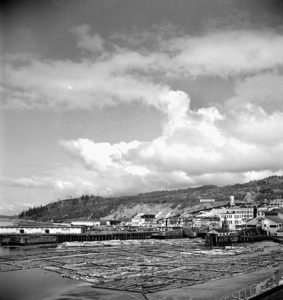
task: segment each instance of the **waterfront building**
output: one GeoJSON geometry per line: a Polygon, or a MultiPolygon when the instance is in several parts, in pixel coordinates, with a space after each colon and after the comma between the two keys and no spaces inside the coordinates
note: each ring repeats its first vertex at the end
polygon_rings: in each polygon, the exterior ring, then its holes
{"type": "Polygon", "coordinates": [[[98,220],[80,220],[76,221],[72,221],[71,224],[73,226],[81,226],[92,227],[96,227],[100,226],[100,221],[98,220]]]}
{"type": "Polygon", "coordinates": [[[271,209],[269,209],[266,207],[259,207],[257,210],[257,217],[265,217],[265,214],[271,209]]]}
{"type": "Polygon", "coordinates": [[[197,218],[216,217],[221,217],[219,216],[227,211],[227,208],[223,207],[219,208],[212,208],[211,210],[205,211],[204,210],[200,211],[198,215],[196,216],[197,218]]]}
{"type": "Polygon", "coordinates": [[[276,232],[276,236],[283,237],[283,226],[281,226],[276,232]]]}
{"type": "Polygon", "coordinates": [[[155,215],[151,214],[138,213],[135,217],[131,219],[131,224],[132,226],[141,227],[151,227],[156,224],[156,222],[155,215]]]}
{"type": "Polygon", "coordinates": [[[255,214],[255,209],[252,207],[234,207],[236,206],[227,208],[225,213],[220,213],[220,219],[222,223],[226,218],[229,225],[230,230],[235,230],[242,229],[246,222],[251,219],[254,218],[255,214]]]}
{"type": "Polygon", "coordinates": [[[203,227],[210,229],[215,228],[219,228],[221,227],[221,223],[220,218],[216,217],[207,217],[203,218],[194,218],[193,221],[192,227],[197,228],[205,228],[203,227]]]}
{"type": "Polygon", "coordinates": [[[277,216],[281,218],[283,218],[283,210],[282,208],[278,209],[280,208],[274,208],[272,209],[258,209],[257,217],[258,215],[258,217],[273,216],[277,216]]]}
{"type": "Polygon", "coordinates": [[[268,235],[275,235],[278,230],[283,227],[283,218],[276,216],[266,216],[264,217],[257,217],[252,219],[247,222],[246,226],[249,228],[260,228],[265,231],[266,231],[268,235]]]}
{"type": "Polygon", "coordinates": [[[121,224],[121,221],[119,220],[107,220],[106,223],[107,226],[116,226],[121,224]]]}
{"type": "Polygon", "coordinates": [[[180,215],[176,215],[174,216],[166,217],[157,219],[156,221],[156,225],[159,227],[178,227],[184,226],[186,223],[186,219],[181,217],[180,215]]]}
{"type": "Polygon", "coordinates": [[[84,227],[80,226],[65,226],[67,227],[59,226],[2,226],[4,227],[0,227],[0,235],[11,234],[52,234],[65,234],[63,235],[70,234],[81,234],[85,232],[85,231],[84,227]]]}
{"type": "Polygon", "coordinates": [[[220,236],[228,236],[230,233],[229,229],[224,228],[220,228],[218,229],[213,229],[208,232],[209,235],[215,235],[219,237],[220,236]]]}
{"type": "Polygon", "coordinates": [[[271,201],[270,199],[269,206],[274,207],[283,208],[283,199],[272,199],[271,201]]]}

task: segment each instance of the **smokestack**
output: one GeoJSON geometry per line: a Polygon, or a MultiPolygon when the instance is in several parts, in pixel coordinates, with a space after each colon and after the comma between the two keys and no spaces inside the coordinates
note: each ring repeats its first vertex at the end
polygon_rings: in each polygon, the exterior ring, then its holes
{"type": "Polygon", "coordinates": [[[253,208],[253,217],[256,218],[257,216],[257,208],[255,205],[253,208]]]}
{"type": "Polygon", "coordinates": [[[230,205],[231,207],[236,205],[235,204],[234,196],[230,196],[230,205]]]}

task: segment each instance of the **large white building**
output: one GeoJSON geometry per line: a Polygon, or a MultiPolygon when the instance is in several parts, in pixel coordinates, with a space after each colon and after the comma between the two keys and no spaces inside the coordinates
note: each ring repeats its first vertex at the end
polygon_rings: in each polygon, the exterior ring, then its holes
{"type": "Polygon", "coordinates": [[[76,221],[72,221],[71,224],[73,226],[83,226],[92,227],[96,227],[100,226],[100,221],[92,220],[93,221],[89,220],[80,220],[76,221]]]}
{"type": "Polygon", "coordinates": [[[14,226],[3,226],[5,227],[0,227],[0,234],[51,234],[49,235],[56,234],[80,234],[84,232],[83,227],[79,227],[69,226],[65,227],[61,226],[56,227],[54,226],[18,226],[12,227],[14,226]]]}
{"type": "Polygon", "coordinates": [[[198,215],[195,217],[200,218],[207,218],[207,217],[211,218],[216,217],[220,217],[221,214],[226,213],[227,209],[228,208],[222,207],[220,208],[212,208],[211,210],[207,211],[200,211],[198,215]]]}
{"type": "Polygon", "coordinates": [[[229,207],[231,208],[226,208],[226,212],[220,214],[220,219],[222,223],[223,223],[225,219],[226,219],[229,225],[229,229],[231,230],[235,230],[240,229],[246,224],[248,220],[254,218],[254,208],[252,207],[229,207]]]}

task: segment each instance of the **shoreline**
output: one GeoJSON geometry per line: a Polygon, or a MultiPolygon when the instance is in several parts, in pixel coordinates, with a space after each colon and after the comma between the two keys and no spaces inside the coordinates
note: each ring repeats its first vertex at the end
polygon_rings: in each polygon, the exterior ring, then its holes
{"type": "Polygon", "coordinates": [[[93,246],[73,247],[62,249],[56,249],[32,255],[25,255],[21,257],[8,257],[8,264],[3,256],[0,262],[0,270],[9,272],[13,266],[20,270],[37,268],[55,273],[64,278],[68,278],[88,284],[90,286],[74,288],[69,292],[80,300],[80,295],[86,299],[93,299],[86,297],[101,295],[105,298],[115,295],[122,300],[131,295],[145,299],[141,293],[145,293],[147,298],[151,300],[158,299],[174,299],[173,296],[177,296],[181,299],[189,299],[188,295],[194,299],[219,299],[248,286],[256,284],[270,276],[277,270],[282,270],[282,249],[280,244],[269,241],[253,243],[247,246],[246,250],[253,249],[254,251],[237,253],[236,249],[219,249],[205,250],[197,241],[187,240],[143,240],[139,241],[124,242],[110,246],[91,247],[93,246]]]}

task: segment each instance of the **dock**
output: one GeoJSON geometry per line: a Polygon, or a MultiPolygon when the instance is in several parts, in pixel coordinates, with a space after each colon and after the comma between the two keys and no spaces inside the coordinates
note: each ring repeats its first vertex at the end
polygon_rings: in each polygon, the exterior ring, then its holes
{"type": "MultiPolygon", "coordinates": [[[[132,231],[134,232],[127,231],[115,232],[111,231],[107,232],[96,232],[92,232],[77,234],[51,234],[47,236],[56,237],[56,243],[70,242],[79,241],[77,242],[92,241],[96,241],[117,240],[121,240],[144,239],[150,239],[152,235],[156,231],[132,231]]],[[[0,234],[0,241],[7,239],[11,237],[28,237],[33,235],[31,234],[0,234]]]]}

